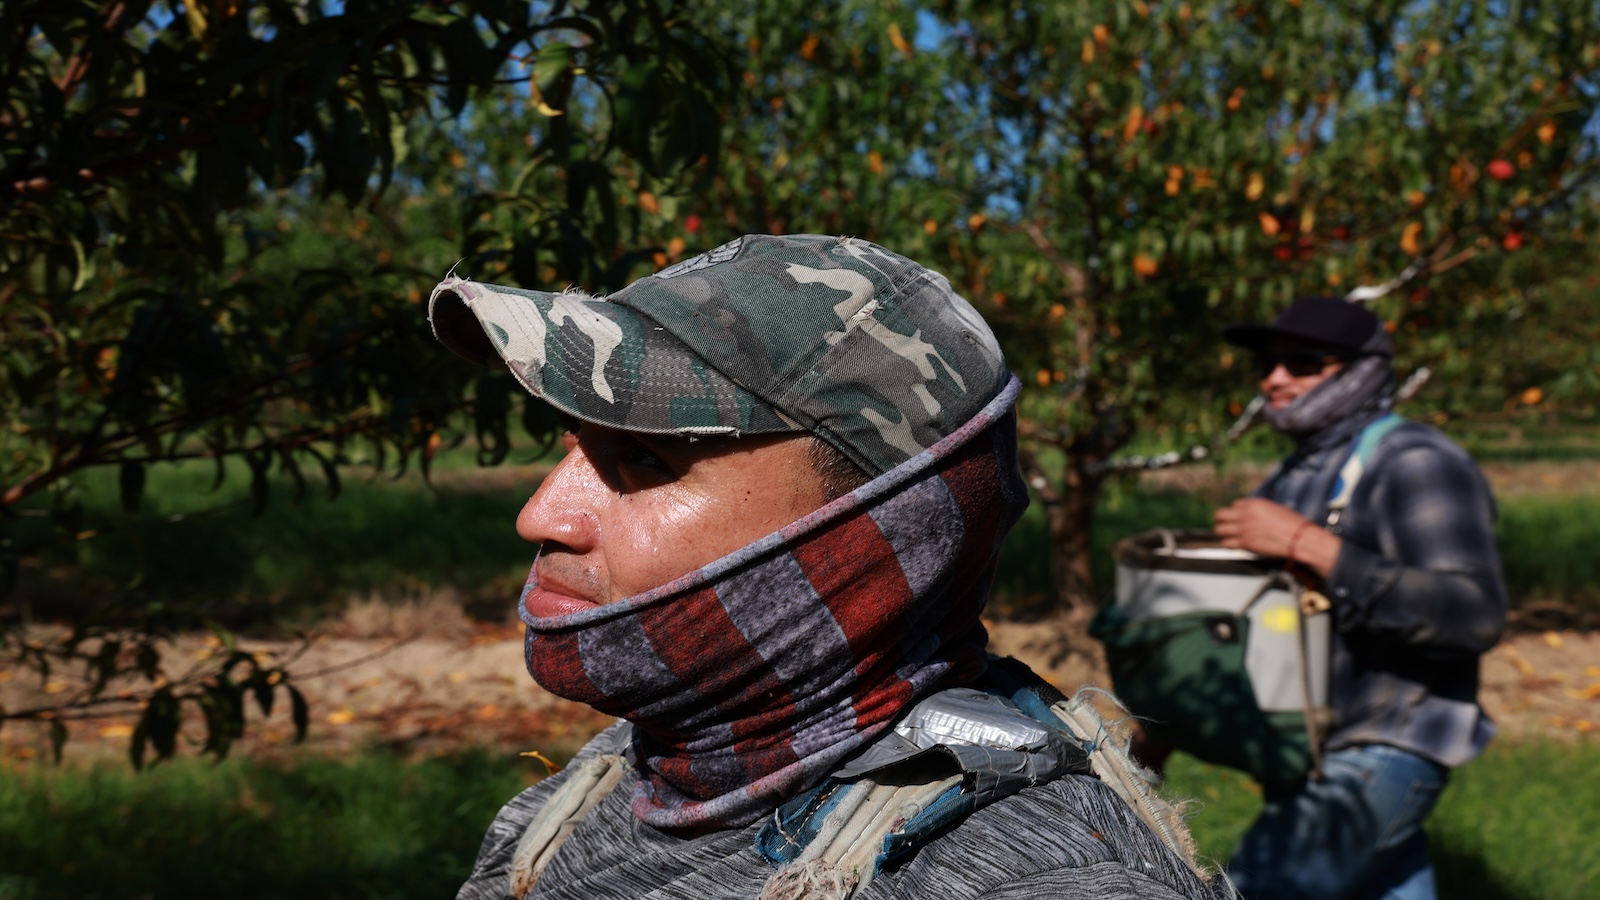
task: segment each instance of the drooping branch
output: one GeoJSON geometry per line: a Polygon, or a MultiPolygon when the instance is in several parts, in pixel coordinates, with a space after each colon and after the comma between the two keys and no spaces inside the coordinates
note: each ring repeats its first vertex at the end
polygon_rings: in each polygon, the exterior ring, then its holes
{"type": "MultiPolygon", "coordinates": [[[[93,55],[86,50],[70,57],[61,76],[54,82],[63,95],[69,95],[81,80],[87,75],[93,55]]],[[[116,0],[106,10],[103,16],[103,29],[108,32],[115,32],[120,25],[125,6],[124,0],[116,0]]]]}
{"type": "Polygon", "coordinates": [[[1429,259],[1425,256],[1419,256],[1410,262],[1403,271],[1392,279],[1377,285],[1365,285],[1354,288],[1345,295],[1344,299],[1350,302],[1363,303],[1383,297],[1401,288],[1428,270],[1429,259]]]}
{"type": "Polygon", "coordinates": [[[1108,474],[1116,472],[1142,470],[1156,470],[1210,458],[1236,440],[1256,424],[1257,417],[1265,405],[1265,397],[1259,394],[1248,403],[1235,421],[1219,438],[1208,444],[1196,444],[1185,450],[1168,452],[1151,456],[1137,455],[1108,459],[1090,466],[1089,470],[1095,474],[1108,474]]]}

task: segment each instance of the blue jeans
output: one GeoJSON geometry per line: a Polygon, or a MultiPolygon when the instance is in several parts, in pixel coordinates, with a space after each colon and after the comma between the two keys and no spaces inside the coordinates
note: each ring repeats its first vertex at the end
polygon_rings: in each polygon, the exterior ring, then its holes
{"type": "Polygon", "coordinates": [[[1362,898],[1368,900],[1434,900],[1434,878],[1422,822],[1433,809],[1450,773],[1446,767],[1407,751],[1384,745],[1368,745],[1334,751],[1324,755],[1322,780],[1307,781],[1295,792],[1267,795],[1262,812],[1242,839],[1228,866],[1228,875],[1246,900],[1362,898]]]}

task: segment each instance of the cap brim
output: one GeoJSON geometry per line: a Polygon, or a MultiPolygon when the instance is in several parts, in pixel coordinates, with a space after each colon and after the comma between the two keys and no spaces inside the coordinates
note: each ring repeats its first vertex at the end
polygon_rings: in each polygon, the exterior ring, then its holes
{"type": "Polygon", "coordinates": [[[792,432],[804,429],[708,364],[656,323],[627,307],[578,292],[547,293],[481,283],[451,277],[436,286],[429,300],[429,318],[436,336],[451,351],[483,367],[508,369],[526,389],[558,410],[583,420],[644,433],[689,435],[792,432]]]}

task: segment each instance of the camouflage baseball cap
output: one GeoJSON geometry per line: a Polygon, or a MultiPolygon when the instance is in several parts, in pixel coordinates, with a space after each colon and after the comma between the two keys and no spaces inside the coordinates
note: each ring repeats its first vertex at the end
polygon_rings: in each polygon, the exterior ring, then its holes
{"type": "Polygon", "coordinates": [[[854,238],[817,235],[747,235],[634,282],[604,299],[573,291],[546,293],[448,278],[433,289],[429,318],[440,342],[467,359],[493,369],[505,364],[530,392],[578,419],[638,432],[687,435],[813,432],[874,474],[889,470],[964,424],[1001,390],[1008,377],[998,344],[984,321],[943,276],[875,244],[854,238]]]}

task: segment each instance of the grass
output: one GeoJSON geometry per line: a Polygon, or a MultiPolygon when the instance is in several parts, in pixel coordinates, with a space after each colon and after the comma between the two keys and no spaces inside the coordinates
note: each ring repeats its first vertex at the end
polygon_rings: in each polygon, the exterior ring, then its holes
{"type": "MultiPolygon", "coordinates": [[[[1513,900],[1518,897],[1545,900],[1580,900],[1593,896],[1593,886],[1600,883],[1600,854],[1595,853],[1594,836],[1600,833],[1600,807],[1582,800],[1581,784],[1593,784],[1593,771],[1600,762],[1600,745],[1592,741],[1569,743],[1493,743],[1483,757],[1456,771],[1428,825],[1440,896],[1461,900],[1513,900]]],[[[1247,777],[1176,754],[1169,765],[1167,794],[1199,801],[1189,822],[1203,856],[1222,863],[1261,806],[1259,794],[1247,777]]]]}
{"type": "MultiPolygon", "coordinates": [[[[267,509],[256,518],[248,501],[248,476],[236,466],[220,489],[212,492],[210,466],[157,466],[149,472],[145,501],[137,518],[119,511],[114,474],[96,471],[82,480],[80,489],[85,508],[121,526],[76,545],[68,557],[51,560],[54,579],[35,579],[31,589],[81,615],[70,603],[84,596],[120,596],[194,610],[234,624],[314,618],[345,597],[377,593],[402,598],[430,585],[452,585],[468,598],[486,593],[503,608],[522,581],[534,553],[513,531],[514,516],[535,485],[519,484],[499,490],[428,489],[415,474],[402,479],[348,475],[336,500],[316,481],[296,500],[286,483],[275,483],[267,509]],[[213,513],[165,521],[169,516],[212,508],[213,513]]],[[[501,469],[497,479],[512,482],[501,469]]]]}
{"type": "Polygon", "coordinates": [[[0,769],[0,900],[61,898],[274,897],[361,898],[448,897],[466,877],[484,832],[498,807],[527,784],[525,762],[479,754],[412,762],[370,753],[345,761],[303,759],[291,765],[233,760],[218,764],[182,759],[140,775],[115,764],[90,769],[0,769]]]}
{"type": "MultiPolygon", "coordinates": [[[[394,898],[450,896],[467,874],[486,825],[501,804],[530,781],[529,763],[481,753],[418,762],[370,752],[344,761],[306,758],[291,765],[234,759],[220,764],[182,758],[139,776],[121,766],[51,769],[36,764],[0,771],[0,900],[119,897],[148,898],[228,895],[245,897],[394,898]]],[[[1574,786],[1591,783],[1600,745],[1588,743],[1495,743],[1485,756],[1457,772],[1429,824],[1441,896],[1464,900],[1580,900],[1600,881],[1600,854],[1593,853],[1593,836],[1600,833],[1600,809],[1574,794],[1574,786]]],[[[1190,823],[1204,856],[1223,861],[1260,806],[1257,791],[1244,776],[1176,755],[1169,769],[1168,793],[1199,801],[1190,823]]]]}
{"type": "MultiPolygon", "coordinates": [[[[376,594],[404,599],[432,586],[451,585],[473,615],[500,615],[520,584],[533,554],[511,529],[515,513],[535,485],[528,471],[474,470],[459,452],[441,464],[441,482],[430,490],[417,478],[349,477],[335,501],[316,483],[297,501],[286,484],[276,484],[265,514],[253,518],[246,497],[249,479],[235,470],[219,491],[211,492],[208,466],[163,466],[151,470],[144,509],[137,518],[118,512],[114,474],[97,471],[81,482],[81,497],[94,516],[106,515],[123,526],[75,546],[71,555],[53,560],[46,578],[31,570],[24,594],[45,598],[62,615],[84,615],[82,597],[124,598],[126,602],[159,602],[237,625],[305,622],[330,613],[346,599],[376,594]],[[162,520],[176,513],[221,506],[219,513],[169,522],[162,520]]],[[[1587,550],[1600,543],[1600,505],[1591,496],[1518,494],[1502,498],[1497,532],[1507,585],[1514,602],[1560,600],[1600,609],[1600,556],[1587,550]]],[[[1143,489],[1131,484],[1111,484],[1098,509],[1093,563],[1098,584],[1108,591],[1113,579],[1109,547],[1114,541],[1158,525],[1175,528],[1206,527],[1218,498],[1180,491],[1143,489]]],[[[1042,506],[1034,502],[1003,548],[993,607],[1001,614],[1027,615],[1049,608],[1048,539],[1042,506]]]]}
{"type": "MultiPolygon", "coordinates": [[[[1520,494],[1500,499],[1496,535],[1507,590],[1514,607],[1534,601],[1561,601],[1590,610],[1600,610],[1600,557],[1591,548],[1600,545],[1600,503],[1592,496],[1520,494]]],[[[1114,541],[1159,526],[1177,529],[1209,527],[1214,500],[1178,490],[1144,490],[1126,488],[1108,493],[1097,511],[1093,564],[1097,584],[1108,592],[1113,582],[1114,567],[1109,550],[1114,541]]],[[[1048,537],[1042,508],[1032,504],[1003,547],[994,603],[1001,610],[1028,611],[1048,604],[1048,537]]]]}
{"type": "Polygon", "coordinates": [[[1600,533],[1600,503],[1593,497],[1537,495],[1511,498],[1502,502],[1497,527],[1497,536],[1508,593],[1521,600],[1565,600],[1593,609],[1600,608],[1600,556],[1594,552],[1600,533]]]}

